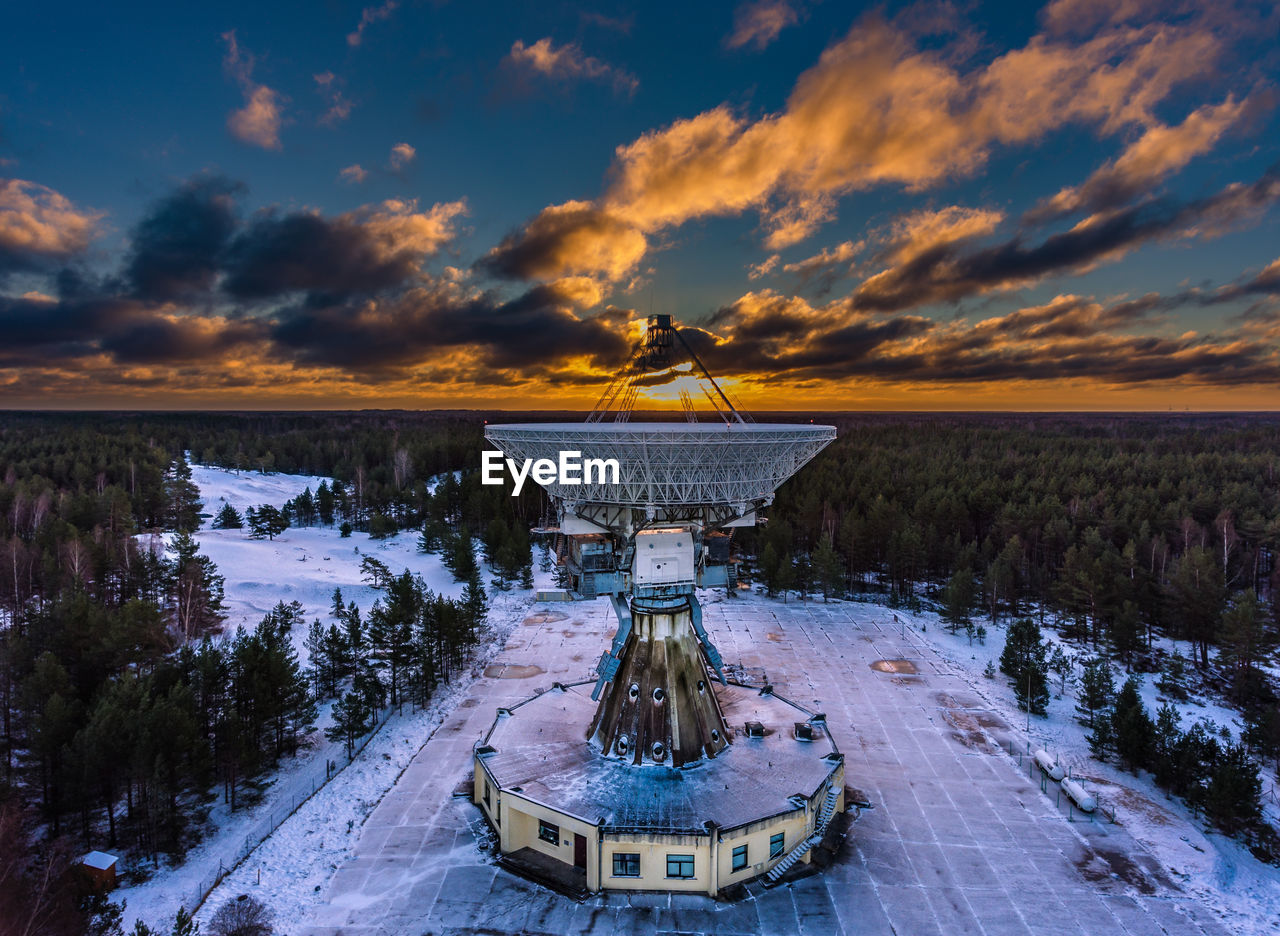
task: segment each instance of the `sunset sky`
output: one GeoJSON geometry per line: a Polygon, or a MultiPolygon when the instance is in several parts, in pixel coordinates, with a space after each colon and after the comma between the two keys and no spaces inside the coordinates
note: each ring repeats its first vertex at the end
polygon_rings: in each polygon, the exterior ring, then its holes
{"type": "Polygon", "coordinates": [[[1061,0],[1046,5],[927,2],[868,6],[813,0],[663,4],[388,2],[367,6],[329,0],[291,4],[22,3],[6,9],[0,49],[0,408],[589,408],[652,312],[673,314],[711,369],[752,409],[1280,409],[1280,12],[1273,2],[1061,0]]]}

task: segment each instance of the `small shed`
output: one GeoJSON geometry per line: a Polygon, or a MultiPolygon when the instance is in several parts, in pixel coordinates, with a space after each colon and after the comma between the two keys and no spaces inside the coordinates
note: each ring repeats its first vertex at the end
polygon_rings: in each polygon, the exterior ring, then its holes
{"type": "Polygon", "coordinates": [[[100,851],[91,851],[82,858],[81,863],[86,873],[96,888],[104,891],[114,889],[116,882],[116,867],[118,860],[116,856],[100,851]]]}

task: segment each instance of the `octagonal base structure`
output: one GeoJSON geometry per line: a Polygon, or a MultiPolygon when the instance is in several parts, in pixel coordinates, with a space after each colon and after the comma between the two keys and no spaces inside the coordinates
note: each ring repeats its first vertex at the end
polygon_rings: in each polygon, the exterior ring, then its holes
{"type": "Polygon", "coordinates": [[[822,718],[763,690],[733,684],[713,687],[731,743],[714,756],[681,768],[657,764],[636,765],[602,753],[598,746],[583,738],[583,726],[591,722],[595,707],[588,683],[553,688],[499,714],[474,758],[474,800],[498,836],[500,851],[522,865],[585,891],[616,890],[687,891],[717,895],[723,888],[759,877],[775,879],[797,862],[805,862],[837,812],[844,810],[844,764],[822,718]]]}

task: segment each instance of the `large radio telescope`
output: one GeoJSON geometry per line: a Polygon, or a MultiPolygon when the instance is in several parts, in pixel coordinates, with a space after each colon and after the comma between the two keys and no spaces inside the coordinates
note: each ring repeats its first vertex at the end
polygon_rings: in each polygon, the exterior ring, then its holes
{"type": "Polygon", "coordinates": [[[778,875],[806,855],[844,803],[842,758],[836,751],[821,756],[809,743],[823,735],[819,713],[789,731],[798,706],[732,684],[716,689],[712,674],[725,684],[723,661],[703,624],[697,588],[738,587],[729,545],[734,529],[755,525],[778,487],[836,438],[833,426],[755,423],[714,379],[666,315],[650,316],[646,337],[584,423],[528,423],[487,426],[485,438],[512,460],[558,460],[561,452],[578,452],[581,459],[616,459],[619,477],[580,484],[545,482],[553,506],[556,549],[569,601],[609,597],[619,625],[610,646],[599,659],[589,699],[563,686],[518,708],[503,709],[476,754],[474,797],[495,827],[504,855],[554,856],[582,870],[590,888],[717,889],[725,883],[761,874],[778,875]],[[633,422],[634,405],[645,389],[680,376],[690,377],[712,406],[714,422],[699,421],[689,390],[680,390],[684,422],[633,422]],[[664,843],[671,845],[665,878],[644,856],[664,843]],[[569,722],[597,701],[585,743],[569,722]],[[739,866],[750,848],[769,853],[755,865],[739,866]],[[748,720],[730,727],[724,712],[748,720]],[[612,855],[614,875],[605,876],[606,855],[612,855]]]}
{"type": "Polygon", "coordinates": [[[776,489],[835,438],[833,426],[755,423],[731,400],[665,314],[649,317],[647,334],[617,378],[609,385],[585,423],[514,424],[486,426],[485,437],[512,459],[557,459],[561,451],[579,451],[583,458],[617,459],[620,483],[546,484],[557,514],[558,551],[579,598],[611,597],[620,622],[613,646],[600,660],[595,699],[609,682],[615,689],[597,714],[594,735],[607,752],[636,763],[669,761],[677,766],[716,754],[728,743],[719,712],[705,691],[690,699],[678,687],[697,685],[703,657],[719,674],[722,660],[702,627],[696,587],[735,586],[726,537],[715,533],[755,524],[758,510],[771,503],[776,489]],[[682,350],[718,420],[699,423],[688,390],[681,391],[685,422],[631,422],[632,408],[642,389],[676,372],[682,350]],[[636,702],[649,684],[671,698],[663,719],[643,718],[630,735],[616,723],[628,706],[614,704],[620,682],[636,702]],[[675,619],[663,653],[639,646],[654,616],[675,619]],[[684,726],[680,723],[690,711],[699,715],[684,726]]]}

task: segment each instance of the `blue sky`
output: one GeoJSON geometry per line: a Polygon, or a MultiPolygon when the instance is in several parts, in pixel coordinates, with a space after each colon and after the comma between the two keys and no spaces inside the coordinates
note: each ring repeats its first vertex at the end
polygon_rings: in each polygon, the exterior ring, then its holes
{"type": "Polygon", "coordinates": [[[651,311],[675,314],[749,404],[835,408],[1270,408],[1277,388],[1277,237],[1276,12],[1272,4],[1118,3],[855,5],[774,0],[721,4],[475,4],[404,2],[376,4],[41,4],[10,9],[0,44],[0,366],[0,405],[159,405],[218,406],[589,405],[651,311]]]}

